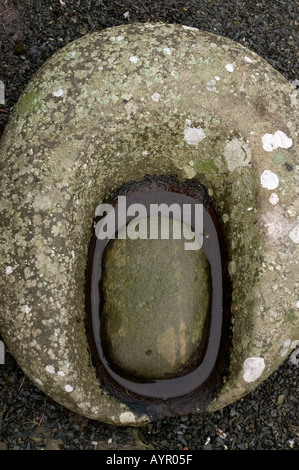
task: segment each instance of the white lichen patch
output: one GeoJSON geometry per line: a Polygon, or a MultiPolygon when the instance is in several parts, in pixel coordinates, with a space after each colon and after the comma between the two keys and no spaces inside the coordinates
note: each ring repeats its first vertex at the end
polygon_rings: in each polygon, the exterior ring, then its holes
{"type": "Polygon", "coordinates": [[[170,48],[166,47],[162,50],[168,55],[172,55],[172,52],[170,48]]]}
{"type": "Polygon", "coordinates": [[[128,424],[135,423],[136,421],[135,415],[131,412],[124,412],[120,414],[119,419],[121,424],[128,424]]]}
{"type": "Polygon", "coordinates": [[[139,60],[140,59],[136,56],[131,56],[130,58],[130,62],[134,64],[138,64],[137,63],[139,60]]]}
{"type": "Polygon", "coordinates": [[[184,132],[184,138],[186,142],[190,145],[198,145],[206,136],[204,131],[202,128],[190,127],[191,123],[190,119],[186,119],[185,127],[184,132]]]}
{"type": "Polygon", "coordinates": [[[61,97],[64,93],[64,90],[63,89],[59,89],[53,92],[53,96],[57,97],[61,97]]]}
{"type": "Polygon", "coordinates": [[[286,239],[287,236],[292,227],[288,219],[285,217],[283,208],[279,205],[276,205],[271,209],[262,214],[262,223],[267,236],[267,240],[271,245],[275,245],[279,244],[281,239],[286,239]]]}
{"type": "Polygon", "coordinates": [[[40,195],[36,195],[38,196],[35,196],[33,205],[35,210],[38,212],[39,211],[45,211],[49,210],[52,206],[52,202],[49,196],[40,195]]]}
{"type": "Polygon", "coordinates": [[[124,36],[118,35],[120,36],[114,37],[116,36],[111,36],[110,39],[110,41],[120,41],[124,40],[124,36]]]}
{"type": "Polygon", "coordinates": [[[296,80],[292,80],[290,83],[292,88],[296,89],[299,88],[299,79],[294,79],[296,80]]]}
{"type": "MultiPolygon", "coordinates": [[[[299,344],[299,340],[297,340],[291,341],[291,339],[287,339],[284,343],[283,348],[281,352],[281,357],[284,358],[289,354],[291,350],[296,349],[299,344]]],[[[299,363],[299,349],[297,349],[291,354],[290,359],[293,364],[298,365],[299,363]]]]}
{"type": "Polygon", "coordinates": [[[298,97],[299,93],[299,81],[298,79],[294,79],[296,80],[291,81],[291,86],[294,90],[293,91],[290,95],[291,103],[292,106],[296,106],[297,107],[299,103],[298,97]]]}
{"type": "Polygon", "coordinates": [[[290,96],[291,100],[291,105],[294,106],[298,106],[299,102],[298,95],[299,95],[299,91],[298,90],[294,90],[291,94],[290,96]]]}
{"type": "Polygon", "coordinates": [[[289,237],[294,243],[298,244],[299,242],[299,224],[297,224],[289,233],[289,237]]]}
{"type": "Polygon", "coordinates": [[[230,63],[229,63],[225,65],[225,69],[229,72],[231,73],[234,72],[234,65],[230,63]]]}
{"type": "Polygon", "coordinates": [[[72,259],[75,259],[75,254],[74,250],[71,250],[71,253],[72,259]]]}
{"type": "Polygon", "coordinates": [[[37,385],[42,386],[43,386],[43,383],[40,379],[36,378],[34,380],[37,385]]]}
{"type": "Polygon", "coordinates": [[[183,168],[184,171],[187,179],[191,179],[195,177],[196,176],[196,172],[193,166],[188,163],[188,165],[185,165],[183,168]]]}
{"type": "Polygon", "coordinates": [[[127,114],[127,118],[131,120],[132,114],[133,116],[138,114],[138,107],[135,103],[130,101],[131,102],[126,103],[125,105],[125,109],[127,114]]]}
{"type": "Polygon", "coordinates": [[[235,274],[237,269],[236,263],[233,259],[233,261],[229,262],[228,267],[229,273],[232,277],[235,274]]]}
{"type": "Polygon", "coordinates": [[[12,266],[7,266],[5,270],[6,275],[10,275],[13,271],[13,270],[12,266]]]}
{"type": "Polygon", "coordinates": [[[57,374],[62,377],[64,377],[66,375],[65,372],[62,371],[58,371],[57,374]]]}
{"type": "Polygon", "coordinates": [[[212,79],[211,81],[207,82],[207,90],[212,92],[216,92],[217,91],[216,87],[216,83],[217,83],[216,79],[212,79]]]}
{"type": "Polygon", "coordinates": [[[232,171],[237,168],[249,166],[251,161],[252,156],[251,154],[251,150],[248,144],[241,140],[234,138],[233,140],[227,143],[224,149],[224,155],[228,171],[232,171]]]}
{"type": "Polygon", "coordinates": [[[155,92],[151,97],[151,98],[154,102],[158,102],[160,99],[161,95],[159,93],[155,92]]]}
{"type": "Polygon", "coordinates": [[[263,149],[268,152],[274,151],[278,148],[282,148],[287,149],[291,147],[293,143],[292,139],[288,137],[285,133],[279,130],[272,134],[267,133],[262,136],[262,141],[263,149]]]}
{"type": "Polygon", "coordinates": [[[199,29],[194,27],[183,25],[182,24],[182,28],[186,30],[197,31],[199,31],[199,29]]]}
{"type": "Polygon", "coordinates": [[[249,63],[252,63],[253,62],[252,59],[247,56],[244,56],[244,60],[249,63]]]}
{"type": "Polygon", "coordinates": [[[263,358],[259,357],[251,357],[249,358],[248,358],[244,361],[243,366],[244,371],[243,378],[246,382],[253,382],[257,380],[262,374],[263,371],[265,367],[265,363],[263,358]]]}
{"type": "Polygon", "coordinates": [[[73,391],[73,387],[69,384],[66,384],[64,388],[67,393],[71,393],[73,391]]]}
{"type": "Polygon", "coordinates": [[[262,174],[260,179],[262,187],[267,188],[265,189],[273,190],[277,188],[279,184],[279,179],[277,175],[273,172],[269,170],[264,170],[262,174]]]}
{"type": "Polygon", "coordinates": [[[55,367],[54,369],[53,365],[47,365],[46,368],[45,368],[48,373],[52,375],[55,374],[55,367]]]}
{"type": "Polygon", "coordinates": [[[281,357],[285,357],[288,353],[289,349],[291,345],[291,339],[287,339],[287,341],[286,339],[283,345],[283,348],[281,352],[281,357]]]}
{"type": "Polygon", "coordinates": [[[26,304],[24,308],[25,314],[29,314],[31,310],[31,308],[27,305],[26,304]]]}
{"type": "Polygon", "coordinates": [[[269,202],[273,205],[274,205],[278,204],[279,200],[279,198],[277,194],[276,193],[272,193],[269,198],[269,202]]]}
{"type": "Polygon", "coordinates": [[[290,357],[290,361],[293,362],[291,363],[297,366],[299,365],[299,349],[295,349],[297,350],[293,351],[290,357]]]}

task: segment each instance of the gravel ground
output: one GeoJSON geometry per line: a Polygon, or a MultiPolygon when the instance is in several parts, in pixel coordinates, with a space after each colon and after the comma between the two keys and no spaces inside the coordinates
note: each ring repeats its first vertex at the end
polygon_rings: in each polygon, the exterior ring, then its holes
{"type": "MultiPolygon", "coordinates": [[[[0,450],[37,449],[174,449],[227,449],[232,450],[263,449],[293,450],[299,447],[298,390],[298,367],[288,359],[271,377],[245,398],[215,413],[175,419],[166,419],[144,428],[116,427],[93,421],[70,412],[47,397],[25,378],[12,356],[6,350],[6,364],[0,366],[0,450]]],[[[241,43],[259,54],[291,81],[298,79],[298,46],[297,48],[299,8],[296,0],[222,0],[163,1],[137,0],[63,0],[0,0],[0,78],[6,85],[6,104],[0,106],[0,137],[4,129],[12,107],[37,69],[59,48],[85,34],[113,26],[132,22],[159,21],[189,25],[227,37],[241,43]]]]}

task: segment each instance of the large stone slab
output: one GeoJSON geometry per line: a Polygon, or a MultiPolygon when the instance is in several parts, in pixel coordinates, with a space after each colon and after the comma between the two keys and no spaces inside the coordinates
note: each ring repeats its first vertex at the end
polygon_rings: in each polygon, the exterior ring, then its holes
{"type": "MultiPolygon", "coordinates": [[[[92,418],[118,424],[141,424],[172,413],[170,406],[162,406],[154,416],[148,403],[134,408],[128,399],[119,400],[100,385],[90,358],[85,330],[85,272],[91,226],[96,206],[126,181],[142,179],[146,174],[170,174],[180,179],[196,178],[207,187],[224,227],[232,289],[231,318],[231,344],[228,350],[229,362],[224,383],[208,407],[209,411],[221,408],[249,392],[277,368],[296,344],[298,337],[298,248],[299,244],[298,197],[298,117],[296,96],[288,82],[265,61],[252,52],[224,38],[182,26],[144,24],[123,26],[86,36],[62,49],[41,68],[24,93],[14,110],[0,144],[1,186],[0,206],[2,229],[0,235],[1,296],[0,329],[5,342],[26,374],[47,394],[68,408],[92,418]]],[[[180,412],[198,412],[202,405],[184,402],[180,412]]]]}

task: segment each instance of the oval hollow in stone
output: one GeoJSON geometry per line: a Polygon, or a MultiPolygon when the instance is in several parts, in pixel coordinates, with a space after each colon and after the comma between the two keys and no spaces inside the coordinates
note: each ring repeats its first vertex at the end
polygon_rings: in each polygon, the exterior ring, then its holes
{"type": "MultiPolygon", "coordinates": [[[[149,210],[152,203],[171,205],[175,201],[182,209],[186,203],[194,209],[190,224],[201,247],[197,269],[203,271],[194,271],[195,261],[190,255],[188,273],[184,275],[190,281],[195,272],[198,278],[197,284],[192,280],[194,292],[187,302],[184,314],[189,315],[188,343],[195,338],[195,346],[188,344],[188,348],[180,339],[187,336],[183,330],[179,311],[169,299],[159,307],[163,313],[162,327],[159,332],[159,323],[155,325],[154,340],[150,342],[151,331],[144,328],[144,320],[138,318],[138,310],[142,302],[149,304],[149,296],[153,296],[158,281],[163,279],[163,274],[167,276],[167,268],[161,263],[150,261],[150,244],[154,242],[158,244],[153,250],[165,240],[149,240],[148,250],[137,250],[136,240],[131,241],[135,244],[126,252],[125,245],[115,245],[122,240],[99,239],[98,225],[104,227],[108,218],[101,217],[96,226],[92,244],[88,284],[88,302],[90,313],[90,342],[101,381],[112,393],[130,395],[144,399],[175,400],[184,395],[191,394],[211,395],[219,382],[224,371],[226,354],[219,353],[225,346],[223,317],[227,317],[229,306],[228,296],[229,289],[225,290],[224,285],[226,281],[224,253],[216,215],[204,188],[196,182],[177,183],[172,177],[152,177],[138,183],[131,183],[121,191],[126,195],[126,204],[142,204],[149,210]],[[148,269],[151,274],[146,280],[146,287],[141,280],[134,279],[134,266],[144,263],[140,271],[148,269]],[[196,224],[196,208],[197,203],[201,206],[203,219],[200,228],[196,224]],[[202,285],[210,292],[205,301],[199,292],[202,285]],[[142,356],[150,356],[153,352],[160,361],[142,360],[142,356]],[[176,318],[169,319],[170,312],[175,312],[176,318]],[[129,289],[136,291],[136,296],[128,294],[129,289]],[[147,292],[144,298],[140,291],[147,292]],[[185,361],[180,360],[185,354],[185,361]],[[154,268],[155,263],[159,274],[154,268]]],[[[117,215],[116,232],[129,225],[134,217],[122,217],[117,215]]],[[[177,265],[182,283],[186,289],[186,280],[177,265]]],[[[112,203],[117,214],[120,210],[115,197],[112,203]]],[[[185,290],[176,289],[176,302],[185,290]]],[[[174,282],[168,272],[168,283],[174,282]]],[[[188,260],[188,250],[185,250],[184,257],[188,260]]],[[[157,316],[152,319],[153,324],[158,321],[157,316]]],[[[156,306],[162,298],[160,293],[156,306]]],[[[171,254],[165,257],[170,262],[171,254]]],[[[186,221],[182,215],[181,223],[186,221]]]]}
{"type": "MultiPolygon", "coordinates": [[[[188,227],[175,219],[165,219],[169,226],[170,239],[135,239],[125,238],[110,241],[105,251],[103,263],[102,286],[103,304],[101,324],[102,342],[107,359],[120,373],[146,379],[161,379],[181,376],[196,368],[203,343],[210,300],[210,278],[209,265],[201,249],[186,251],[184,247],[185,239],[173,239],[178,224],[181,233],[186,233],[188,227]]],[[[139,221],[148,228],[152,217],[139,221]]],[[[159,217],[158,226],[164,220],[159,217]]]]}

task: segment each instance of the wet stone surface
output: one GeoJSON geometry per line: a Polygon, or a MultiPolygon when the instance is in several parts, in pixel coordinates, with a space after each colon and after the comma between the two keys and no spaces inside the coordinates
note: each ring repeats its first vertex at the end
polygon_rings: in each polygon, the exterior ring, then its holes
{"type": "MultiPolygon", "coordinates": [[[[122,373],[149,379],[159,379],[179,376],[192,370],[197,364],[204,334],[209,305],[209,266],[202,249],[186,251],[184,247],[184,239],[176,240],[172,238],[172,224],[170,220],[170,240],[131,239],[115,240],[109,243],[105,253],[102,286],[104,301],[102,316],[104,345],[106,340],[106,356],[122,373]]],[[[181,225],[178,221],[172,222],[181,225]]]]}

